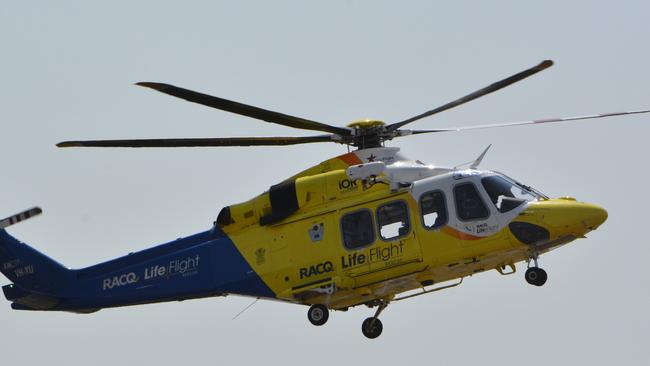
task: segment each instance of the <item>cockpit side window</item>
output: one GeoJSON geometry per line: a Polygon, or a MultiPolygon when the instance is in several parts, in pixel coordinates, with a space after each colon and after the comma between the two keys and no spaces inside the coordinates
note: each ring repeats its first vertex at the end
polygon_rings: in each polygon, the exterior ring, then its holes
{"type": "Polygon", "coordinates": [[[502,177],[498,176],[490,176],[482,179],[481,181],[483,186],[491,200],[500,212],[507,212],[523,204],[524,202],[536,199],[535,196],[502,177]]]}
{"type": "Polygon", "coordinates": [[[354,250],[371,244],[375,241],[374,232],[374,228],[372,220],[372,213],[368,210],[363,210],[345,214],[341,219],[341,229],[345,248],[354,250]]]}
{"type": "Polygon", "coordinates": [[[448,220],[448,215],[445,201],[445,197],[442,191],[437,190],[437,191],[428,192],[422,195],[420,199],[420,208],[424,227],[431,230],[436,229],[446,224],[448,220]]]}
{"type": "Polygon", "coordinates": [[[377,222],[380,235],[383,240],[392,240],[407,235],[410,230],[410,226],[408,214],[408,208],[406,202],[402,201],[396,201],[378,207],[377,212],[377,222]]]}
{"type": "Polygon", "coordinates": [[[469,182],[454,186],[454,195],[457,214],[460,219],[465,221],[470,220],[483,219],[489,217],[489,212],[482,200],[474,184],[469,182]]]}

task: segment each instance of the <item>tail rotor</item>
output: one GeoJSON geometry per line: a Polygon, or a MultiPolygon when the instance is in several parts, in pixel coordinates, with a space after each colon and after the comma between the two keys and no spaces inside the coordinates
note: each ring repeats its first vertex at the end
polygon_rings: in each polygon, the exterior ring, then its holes
{"type": "Polygon", "coordinates": [[[41,214],[43,210],[39,207],[34,207],[4,219],[0,220],[0,230],[26,220],[41,214]]]}

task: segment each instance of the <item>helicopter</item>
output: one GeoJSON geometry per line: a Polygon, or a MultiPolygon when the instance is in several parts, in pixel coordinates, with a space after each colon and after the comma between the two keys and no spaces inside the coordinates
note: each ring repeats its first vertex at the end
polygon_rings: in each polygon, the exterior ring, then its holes
{"type": "Polygon", "coordinates": [[[387,147],[384,142],[412,135],[575,121],[650,112],[643,110],[442,129],[410,130],[402,127],[419,120],[449,110],[529,77],[554,65],[547,59],[534,66],[439,107],[401,121],[388,124],[378,120],[360,120],[341,127],[255,107],[163,83],[143,82],[135,84],[209,107],[288,127],[327,133],[302,137],[244,137],[63,141],[57,147],[123,147],[136,148],[260,146],[279,146],[327,142],[348,145],[348,152],[319,163],[280,182],[247,201],[223,207],[210,228],[202,232],[81,269],[70,269],[10,235],[5,228],[43,213],[38,206],[0,221],[0,271],[12,282],[1,289],[14,310],[62,311],[86,314],[107,308],[219,296],[238,295],[308,306],[307,319],[315,326],[325,325],[332,311],[344,311],[362,304],[375,309],[374,314],[363,321],[361,331],[370,340],[382,334],[383,325],[379,317],[389,304],[461,285],[465,278],[494,269],[504,276],[516,273],[516,263],[526,262],[525,281],[534,286],[544,286],[549,275],[539,265],[539,256],[583,237],[606,222],[608,214],[604,208],[569,197],[550,198],[538,190],[497,171],[478,169],[490,146],[467,166],[447,167],[432,165],[403,156],[398,147],[387,147]]]}

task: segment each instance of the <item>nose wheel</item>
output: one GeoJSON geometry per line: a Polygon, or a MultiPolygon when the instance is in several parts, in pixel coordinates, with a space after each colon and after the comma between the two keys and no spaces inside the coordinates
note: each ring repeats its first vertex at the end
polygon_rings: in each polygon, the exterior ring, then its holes
{"type": "Polygon", "coordinates": [[[307,315],[308,315],[308,319],[313,325],[318,326],[324,325],[327,321],[329,317],[329,311],[325,305],[319,304],[313,304],[309,309],[307,315]]]}
{"type": "Polygon", "coordinates": [[[547,280],[547,275],[546,271],[541,268],[537,267],[531,267],[526,270],[525,274],[525,278],[528,283],[535,286],[541,286],[545,284],[547,280]]]}
{"type": "MultiPolygon", "coordinates": [[[[543,286],[546,282],[548,277],[546,271],[538,266],[537,255],[531,259],[534,261],[534,266],[527,269],[525,273],[525,280],[530,284],[536,286],[543,286]]],[[[530,260],[529,263],[530,265],[530,260]]]]}

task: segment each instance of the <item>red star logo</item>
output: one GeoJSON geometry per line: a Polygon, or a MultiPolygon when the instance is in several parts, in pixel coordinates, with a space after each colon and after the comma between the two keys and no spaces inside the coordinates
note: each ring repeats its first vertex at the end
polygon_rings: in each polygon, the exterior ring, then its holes
{"type": "Polygon", "coordinates": [[[376,158],[376,156],[375,156],[372,154],[367,158],[368,162],[374,162],[376,158]]]}

